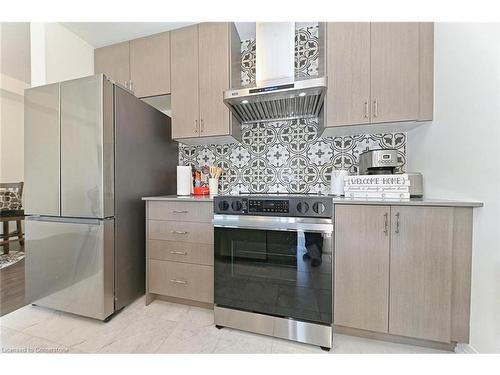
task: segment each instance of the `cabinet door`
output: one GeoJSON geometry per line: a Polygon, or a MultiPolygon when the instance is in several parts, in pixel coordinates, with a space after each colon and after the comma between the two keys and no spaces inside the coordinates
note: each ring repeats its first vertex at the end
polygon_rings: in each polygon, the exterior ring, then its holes
{"type": "Polygon", "coordinates": [[[199,59],[200,63],[199,70],[200,110],[200,136],[206,136],[225,135],[229,134],[229,125],[230,113],[223,101],[223,92],[230,88],[230,51],[229,24],[221,22],[217,23],[212,22],[199,24],[199,59]]]}
{"type": "MultiPolygon", "coordinates": [[[[198,24],[180,29],[171,32],[171,81],[172,133],[172,138],[182,138],[197,137],[199,134],[199,88],[198,81],[199,77],[198,70],[198,24]]],[[[211,66],[212,69],[217,70],[218,66],[211,66]]]]}
{"type": "Polygon", "coordinates": [[[414,120],[418,119],[419,95],[419,23],[401,23],[383,22],[371,24],[371,79],[372,123],[414,120]]]}
{"type": "Polygon", "coordinates": [[[389,333],[399,335],[444,342],[450,342],[451,312],[452,250],[454,209],[442,207],[401,207],[393,206],[391,210],[392,220],[390,264],[390,296],[389,319],[389,333]]]}
{"type": "Polygon", "coordinates": [[[335,272],[334,295],[334,323],[341,326],[387,333],[388,329],[389,261],[389,224],[390,208],[386,206],[348,205],[337,205],[335,209],[335,272]]]}
{"type": "Polygon", "coordinates": [[[129,45],[129,41],[113,45],[95,49],[94,54],[94,70],[96,74],[101,73],[105,74],[108,78],[125,87],[128,87],[128,82],[130,79],[130,66],[129,45]]]}
{"type": "Polygon", "coordinates": [[[132,89],[137,97],[145,97],[161,95],[170,93],[170,32],[166,32],[130,41],[130,72],[132,84],[132,89]]]}
{"type": "Polygon", "coordinates": [[[349,23],[328,23],[327,28],[327,74],[328,78],[327,115],[326,127],[335,126],[370,123],[370,23],[359,23],[351,22],[349,23]]]}

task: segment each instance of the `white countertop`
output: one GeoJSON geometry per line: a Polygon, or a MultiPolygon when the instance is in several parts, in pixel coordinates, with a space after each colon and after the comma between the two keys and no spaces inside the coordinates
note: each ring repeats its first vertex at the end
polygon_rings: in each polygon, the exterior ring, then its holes
{"type": "Polygon", "coordinates": [[[213,201],[213,196],[207,195],[193,195],[189,196],[169,195],[164,195],[162,196],[161,196],[142,197],[142,200],[149,201],[149,200],[154,201],[178,201],[199,202],[208,202],[213,201]]]}
{"type": "Polygon", "coordinates": [[[387,200],[377,199],[346,198],[342,197],[332,197],[334,204],[350,204],[383,205],[400,205],[423,206],[438,206],[461,207],[482,207],[484,203],[475,201],[467,201],[426,198],[412,198],[409,200],[385,199],[387,200]]]}
{"type": "MultiPolygon", "coordinates": [[[[448,200],[444,199],[413,198],[409,200],[401,200],[389,199],[385,200],[377,199],[367,199],[336,197],[331,197],[334,204],[349,204],[384,205],[400,205],[423,206],[437,206],[460,207],[482,207],[484,203],[475,201],[448,200]]],[[[213,196],[206,195],[202,196],[193,196],[164,195],[164,196],[143,197],[142,200],[149,201],[176,201],[199,202],[209,202],[213,201],[213,196]]]]}

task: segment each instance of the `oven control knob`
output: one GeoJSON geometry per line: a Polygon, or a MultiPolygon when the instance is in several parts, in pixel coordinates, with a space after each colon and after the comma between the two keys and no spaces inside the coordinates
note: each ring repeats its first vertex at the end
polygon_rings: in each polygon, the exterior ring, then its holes
{"type": "Polygon", "coordinates": [[[220,201],[218,206],[221,211],[225,211],[228,210],[229,206],[229,203],[227,201],[223,200],[224,201],[220,201]]]}
{"type": "Polygon", "coordinates": [[[242,207],[242,203],[239,201],[233,201],[231,204],[232,209],[235,211],[241,211],[242,207]]]}
{"type": "Polygon", "coordinates": [[[309,206],[307,202],[299,202],[297,205],[297,211],[300,213],[304,214],[309,210],[309,206]]]}
{"type": "Polygon", "coordinates": [[[313,211],[318,214],[321,214],[325,212],[326,208],[325,204],[321,202],[315,202],[313,205],[313,211]]]}

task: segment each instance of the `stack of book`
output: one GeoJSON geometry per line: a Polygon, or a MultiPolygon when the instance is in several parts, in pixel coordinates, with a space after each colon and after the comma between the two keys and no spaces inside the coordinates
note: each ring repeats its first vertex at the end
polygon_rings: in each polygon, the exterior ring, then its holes
{"type": "Polygon", "coordinates": [[[409,189],[410,185],[410,181],[407,174],[395,174],[391,175],[368,175],[346,176],[344,184],[345,197],[348,198],[383,199],[410,199],[410,194],[409,189]]]}

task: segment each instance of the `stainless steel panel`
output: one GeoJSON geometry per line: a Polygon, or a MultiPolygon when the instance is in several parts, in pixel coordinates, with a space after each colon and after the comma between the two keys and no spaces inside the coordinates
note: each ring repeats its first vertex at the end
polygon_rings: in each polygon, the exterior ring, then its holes
{"type": "Polygon", "coordinates": [[[330,348],[333,348],[333,331],[332,326],[323,325],[255,313],[214,306],[214,320],[216,325],[238,329],[252,332],[296,341],[330,348]]]}
{"type": "Polygon", "coordinates": [[[112,121],[104,121],[103,110],[103,75],[97,75],[60,83],[61,134],[61,215],[67,217],[103,218],[111,214],[105,212],[104,201],[105,201],[104,192],[109,195],[110,189],[104,187],[104,181],[109,182],[113,173],[113,163],[108,161],[113,155],[112,130],[108,129],[112,125],[112,121]]]}
{"type": "Polygon", "coordinates": [[[178,162],[178,144],[171,139],[170,118],[125,90],[115,86],[114,90],[115,112],[115,180],[116,184],[115,201],[116,274],[115,279],[116,308],[119,309],[145,293],[145,205],[141,197],[176,193],[176,166],[178,162]]]}
{"type": "Polygon", "coordinates": [[[286,120],[304,118],[312,118],[321,117],[327,85],[327,77],[318,77],[290,82],[285,80],[267,84],[266,86],[252,87],[224,91],[224,103],[233,113],[240,123],[251,123],[263,121],[286,120]],[[293,87],[275,89],[281,85],[293,87]],[[259,92],[254,92],[256,89],[263,89],[259,92]]]}
{"type": "Polygon", "coordinates": [[[214,215],[214,219],[212,221],[213,227],[252,229],[272,230],[295,231],[303,231],[325,233],[333,233],[333,220],[324,218],[305,218],[289,217],[267,216],[254,216],[232,215],[214,215]]]}
{"type": "Polygon", "coordinates": [[[25,212],[29,214],[60,216],[60,137],[59,114],[59,83],[44,86],[25,90],[24,137],[25,190],[24,197],[25,212]]]}
{"type": "Polygon", "coordinates": [[[58,310],[103,320],[114,312],[113,276],[114,272],[113,254],[114,250],[114,220],[70,219],[38,217],[29,217],[26,221],[26,259],[25,268],[26,298],[28,303],[33,303],[58,310]]]}

